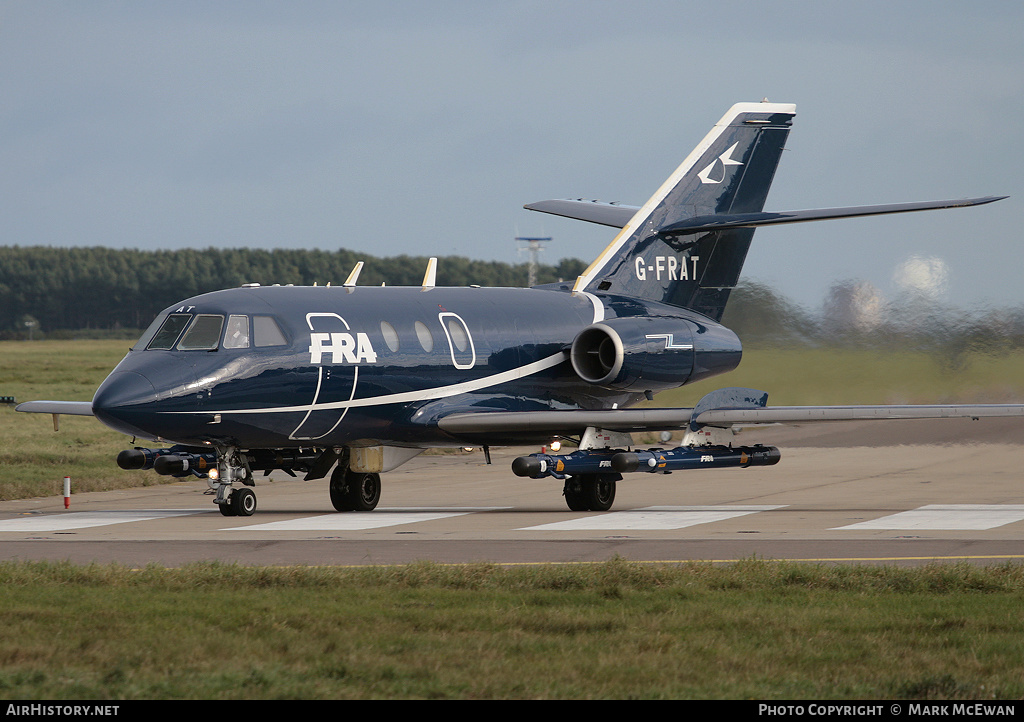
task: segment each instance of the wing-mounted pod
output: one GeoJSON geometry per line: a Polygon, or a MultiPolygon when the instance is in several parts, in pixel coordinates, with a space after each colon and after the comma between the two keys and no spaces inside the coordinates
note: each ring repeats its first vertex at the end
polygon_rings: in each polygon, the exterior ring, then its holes
{"type": "Polygon", "coordinates": [[[570,357],[574,370],[583,380],[596,385],[612,389],[646,391],[659,391],[680,386],[690,377],[694,364],[694,325],[684,319],[661,317],[624,317],[596,323],[583,329],[572,342],[570,357]]]}

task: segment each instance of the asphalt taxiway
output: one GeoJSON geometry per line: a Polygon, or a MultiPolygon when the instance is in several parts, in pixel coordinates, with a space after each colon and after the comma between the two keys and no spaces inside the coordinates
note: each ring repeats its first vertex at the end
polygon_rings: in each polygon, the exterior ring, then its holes
{"type": "Polygon", "coordinates": [[[992,419],[828,424],[796,428],[778,427],[741,434],[737,442],[776,444],[782,449],[782,461],[774,467],[625,475],[610,513],[572,512],[563,503],[560,481],[516,478],[509,469],[513,457],[539,449],[494,448],[489,467],[480,453],[424,454],[383,477],[381,505],[371,513],[336,513],[330,505],[326,481],[309,482],[277,476],[257,480],[258,509],[253,517],[222,517],[202,480],[108,492],[73,494],[67,510],[62,496],[0,502],[0,559],[175,565],[207,560],[257,565],[358,565],[406,563],[425,560],[443,563],[484,562],[519,564],[602,561],[614,558],[667,563],[694,560],[722,562],[752,558],[899,564],[962,560],[982,564],[1024,559],[1024,421],[992,419]]]}

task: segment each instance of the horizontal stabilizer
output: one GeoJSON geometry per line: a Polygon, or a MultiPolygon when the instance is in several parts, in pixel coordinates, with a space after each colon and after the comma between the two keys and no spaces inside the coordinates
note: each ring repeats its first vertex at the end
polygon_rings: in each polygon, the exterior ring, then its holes
{"type": "Polygon", "coordinates": [[[1006,196],[955,200],[905,203],[790,211],[708,215],[691,218],[674,223],[659,229],[659,233],[670,236],[690,234],[739,228],[749,228],[824,220],[901,213],[927,210],[965,207],[981,205],[1004,199],[1006,196]]]}
{"type": "MultiPolygon", "coordinates": [[[[1007,196],[990,196],[981,198],[802,210],[791,211],[704,215],[683,220],[661,228],[659,232],[666,236],[683,235],[739,228],[752,228],[814,221],[975,206],[1002,200],[1007,196]]],[[[548,200],[524,205],[526,209],[618,228],[624,227],[641,207],[621,204],[577,199],[573,200],[548,200]]]]}
{"type": "Polygon", "coordinates": [[[531,210],[618,228],[623,228],[641,207],[579,199],[575,200],[547,200],[524,205],[524,209],[531,210]]]}

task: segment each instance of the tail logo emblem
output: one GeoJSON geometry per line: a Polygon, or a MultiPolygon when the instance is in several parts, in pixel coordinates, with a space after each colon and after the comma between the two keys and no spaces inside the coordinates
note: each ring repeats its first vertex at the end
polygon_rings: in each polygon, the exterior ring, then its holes
{"type": "Polygon", "coordinates": [[[698,174],[698,176],[703,184],[719,184],[724,180],[727,166],[736,166],[743,165],[743,163],[735,160],[731,157],[738,145],[738,142],[732,145],[726,152],[721,155],[698,174]],[[719,161],[722,165],[722,176],[717,179],[710,178],[710,174],[719,161]]]}

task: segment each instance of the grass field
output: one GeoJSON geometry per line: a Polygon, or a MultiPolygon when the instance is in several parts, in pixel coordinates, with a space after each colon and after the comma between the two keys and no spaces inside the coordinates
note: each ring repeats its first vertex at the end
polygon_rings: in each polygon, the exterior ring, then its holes
{"type": "Polygon", "coordinates": [[[208,564],[173,570],[33,563],[0,565],[4,634],[0,636],[0,697],[11,699],[520,699],[1016,699],[1024,695],[1024,618],[1019,612],[1024,586],[1024,567],[951,565],[911,569],[818,566],[750,560],[726,567],[646,565],[614,560],[603,564],[503,568],[486,564],[447,566],[428,564],[350,569],[306,568],[267,569],[208,564]]]}
{"type": "Polygon", "coordinates": [[[792,349],[754,348],[745,350],[740,366],[734,372],[656,395],[653,406],[691,406],[705,394],[715,389],[730,386],[755,388],[769,392],[769,405],[995,403],[1024,402],[1024,352],[994,355],[978,353],[965,355],[957,369],[951,369],[942,358],[920,352],[842,349],[834,348],[792,349]]]}
{"type": "MultiPolygon", "coordinates": [[[[107,428],[91,417],[60,416],[60,432],[54,433],[50,415],[17,413],[12,406],[0,406],[0,500],[61,494],[63,476],[70,475],[76,493],[154,484],[168,480],[150,472],[124,472],[114,462],[118,451],[131,446],[131,439],[107,428]]],[[[14,396],[18,402],[38,399],[84,401],[91,400],[95,389],[126,353],[132,342],[103,340],[72,341],[0,342],[0,396],[14,396]]]]}

